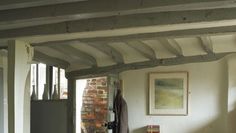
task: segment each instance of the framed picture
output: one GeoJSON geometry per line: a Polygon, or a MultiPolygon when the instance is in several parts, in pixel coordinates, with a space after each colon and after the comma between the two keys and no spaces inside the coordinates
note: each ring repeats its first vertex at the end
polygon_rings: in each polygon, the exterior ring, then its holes
{"type": "Polygon", "coordinates": [[[187,115],[188,113],[188,72],[158,72],[154,73],[150,73],[149,76],[149,114],[152,115],[187,115]]]}

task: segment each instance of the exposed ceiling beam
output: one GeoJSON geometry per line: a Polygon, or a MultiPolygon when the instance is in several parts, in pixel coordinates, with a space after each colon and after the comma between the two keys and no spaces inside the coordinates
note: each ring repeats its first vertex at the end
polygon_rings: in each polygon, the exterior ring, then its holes
{"type": "Polygon", "coordinates": [[[38,36],[59,34],[64,35],[62,34],[74,33],[76,37],[83,38],[89,38],[109,36],[116,36],[136,34],[151,33],[176,31],[181,30],[190,30],[208,28],[214,28],[226,26],[236,26],[236,16],[232,14],[236,14],[236,8],[231,9],[220,9],[208,10],[192,11],[170,12],[158,13],[140,14],[121,16],[88,19],[84,20],[80,20],[46,25],[24,28],[9,30],[4,30],[0,31],[0,38],[13,38],[31,36],[38,36]]]}
{"type": "Polygon", "coordinates": [[[161,38],[157,40],[160,41],[163,46],[170,52],[175,55],[179,57],[183,57],[183,54],[182,49],[176,40],[172,39],[169,39],[161,38]]]}
{"type": "Polygon", "coordinates": [[[205,51],[206,52],[209,54],[213,54],[213,45],[210,37],[208,36],[203,36],[199,37],[199,38],[201,42],[201,45],[202,47],[205,51]]]}
{"type": "Polygon", "coordinates": [[[86,0],[1,0],[0,3],[0,10],[8,10],[10,9],[25,8],[39,6],[53,5],[54,4],[68,3],[73,2],[84,1],[86,0]]]}
{"type": "MultiPolygon", "coordinates": [[[[81,2],[69,3],[54,5],[45,6],[37,7],[25,8],[13,10],[9,10],[0,12],[0,25],[6,24],[0,28],[6,27],[10,28],[9,24],[13,25],[15,23],[21,23],[21,25],[16,25],[11,28],[18,28],[23,27],[25,23],[32,26],[45,24],[59,22],[75,20],[81,19],[85,19],[97,17],[104,17],[120,15],[125,15],[141,13],[155,12],[159,12],[191,10],[202,10],[206,9],[227,8],[231,8],[236,6],[235,0],[187,0],[189,1],[183,0],[150,0],[146,1],[142,0],[128,0],[130,1],[124,0],[87,0],[89,1],[81,2]]],[[[24,0],[27,1],[33,1],[31,0],[24,0]]],[[[66,0],[60,0],[64,2],[66,0]]],[[[33,3],[38,3],[34,1],[33,3]]]]}
{"type": "Polygon", "coordinates": [[[112,58],[115,62],[119,64],[123,64],[124,62],[124,60],[122,54],[114,48],[107,44],[103,43],[98,44],[92,43],[88,43],[88,45],[89,45],[106,54],[112,58]]]}
{"type": "Polygon", "coordinates": [[[56,58],[49,56],[40,52],[35,50],[34,53],[33,61],[41,62],[46,64],[60,67],[66,69],[70,64],[66,61],[56,58]]]}
{"type": "MultiPolygon", "coordinates": [[[[225,27],[220,27],[208,28],[194,29],[184,30],[170,31],[162,32],[150,33],[134,34],[130,35],[114,36],[102,37],[86,38],[82,38],[69,40],[65,40],[66,42],[71,41],[76,41],[89,42],[89,43],[93,42],[108,43],[117,42],[136,41],[149,40],[153,40],[161,38],[175,38],[190,37],[194,37],[219,35],[235,34],[236,32],[236,26],[227,26],[225,27]]],[[[38,43],[39,45],[45,43],[38,43]]]]}
{"type": "Polygon", "coordinates": [[[66,73],[67,77],[74,78],[81,77],[96,76],[113,73],[117,73],[125,71],[132,70],[147,68],[160,66],[164,66],[177,65],[191,63],[205,62],[214,61],[222,58],[227,55],[232,53],[233,52],[228,52],[226,53],[220,53],[213,55],[207,55],[189,56],[182,58],[178,57],[174,58],[162,59],[157,59],[154,61],[137,62],[137,63],[124,64],[102,67],[85,69],[74,71],[66,73]]]}
{"type": "Polygon", "coordinates": [[[92,56],[80,50],[69,45],[51,45],[50,48],[54,49],[62,53],[66,56],[77,57],[79,63],[80,62],[86,64],[86,65],[97,66],[97,62],[95,58],[92,56]]]}
{"type": "Polygon", "coordinates": [[[128,41],[130,42],[126,42],[126,44],[136,50],[145,57],[151,60],[152,60],[156,59],[156,55],[154,50],[150,47],[144,43],[140,41],[128,41]]]}
{"type": "Polygon", "coordinates": [[[78,40],[62,40],[60,41],[52,41],[40,43],[31,43],[31,46],[35,47],[36,46],[50,46],[48,47],[54,46],[58,46],[69,45],[78,44],[81,42],[78,40]]]}

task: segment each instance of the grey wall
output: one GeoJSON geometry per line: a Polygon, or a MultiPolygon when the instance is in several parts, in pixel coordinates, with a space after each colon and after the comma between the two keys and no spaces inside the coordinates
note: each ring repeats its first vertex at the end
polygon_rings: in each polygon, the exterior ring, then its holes
{"type": "Polygon", "coordinates": [[[4,131],[4,98],[3,93],[4,95],[3,86],[3,70],[4,69],[0,68],[0,133],[3,133],[4,131]]]}

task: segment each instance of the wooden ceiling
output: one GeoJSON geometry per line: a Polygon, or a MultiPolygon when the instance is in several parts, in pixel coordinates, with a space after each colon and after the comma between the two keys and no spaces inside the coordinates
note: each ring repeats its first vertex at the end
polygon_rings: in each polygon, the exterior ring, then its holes
{"type": "Polygon", "coordinates": [[[202,62],[213,61],[217,60],[229,54],[236,52],[236,35],[217,35],[213,36],[186,37],[182,38],[154,38],[123,40],[115,40],[111,41],[106,39],[105,40],[93,41],[72,40],[41,43],[35,43],[31,44],[35,47],[35,50],[39,52],[54,58],[61,60],[62,66],[66,66],[68,71],[73,71],[69,74],[76,76],[81,76],[91,74],[101,74],[115,72],[121,72],[123,71],[150,67],[174,65],[198,62],[202,62]]]}
{"type": "Polygon", "coordinates": [[[59,0],[55,1],[47,0],[40,0],[36,1],[32,0],[2,0],[0,4],[0,46],[7,46],[7,41],[12,39],[24,41],[29,43],[36,48],[34,60],[54,65],[57,65],[67,69],[71,75],[80,76],[92,74],[100,74],[114,72],[121,72],[127,70],[158,66],[172,65],[216,60],[221,58],[236,51],[235,41],[236,23],[236,0],[157,0],[90,0],[59,0]]]}

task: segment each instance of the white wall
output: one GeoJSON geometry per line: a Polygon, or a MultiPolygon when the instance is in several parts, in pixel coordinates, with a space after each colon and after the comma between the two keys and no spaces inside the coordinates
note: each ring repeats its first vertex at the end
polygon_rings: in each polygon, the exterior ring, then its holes
{"type": "Polygon", "coordinates": [[[199,63],[182,65],[163,67],[159,67],[147,69],[129,71],[121,73],[120,75],[123,80],[124,84],[124,95],[128,105],[129,115],[129,124],[131,133],[144,133],[146,130],[146,126],[150,124],[155,124],[160,125],[161,129],[161,133],[228,133],[227,121],[228,109],[227,110],[228,80],[228,71],[227,60],[225,59],[223,60],[214,62],[206,63],[199,63]],[[148,115],[148,73],[153,72],[162,72],[165,71],[169,72],[174,71],[189,71],[189,116],[152,116],[148,115]]]}
{"type": "Polygon", "coordinates": [[[228,125],[229,133],[235,133],[236,131],[236,125],[235,127],[236,119],[236,108],[235,110],[236,106],[236,56],[235,54],[227,57],[228,63],[228,75],[230,76],[228,76],[230,80],[228,82],[229,86],[228,91],[228,125]]]}
{"type": "Polygon", "coordinates": [[[0,94],[2,97],[0,99],[1,104],[2,104],[0,108],[1,112],[0,110],[0,115],[4,116],[0,118],[0,121],[4,123],[1,123],[0,126],[1,124],[0,128],[0,132],[3,133],[8,133],[8,109],[7,105],[8,107],[7,100],[7,57],[5,52],[4,51],[0,51],[0,69],[4,70],[3,71],[2,75],[3,77],[0,82],[3,82],[1,83],[1,87],[0,90],[1,88],[0,94]]]}

